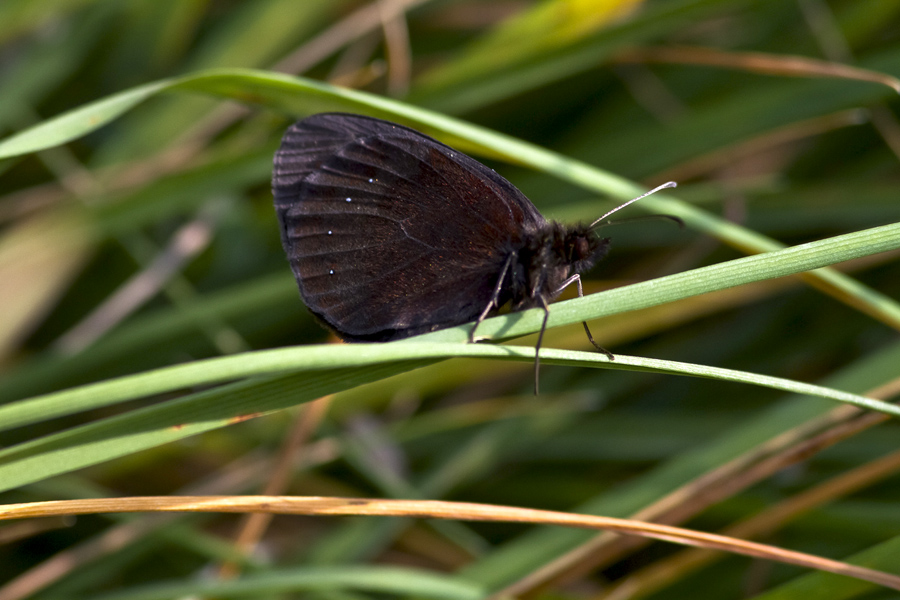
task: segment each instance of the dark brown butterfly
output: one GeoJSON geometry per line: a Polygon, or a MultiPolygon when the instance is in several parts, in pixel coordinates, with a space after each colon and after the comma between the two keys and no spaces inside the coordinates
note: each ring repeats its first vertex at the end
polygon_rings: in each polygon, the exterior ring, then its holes
{"type": "MultiPolygon", "coordinates": [[[[391,341],[473,321],[470,342],[479,323],[509,302],[512,312],[537,307],[545,312],[536,350],[536,392],[538,353],[549,313],[548,303],[573,282],[582,296],[580,274],[608,253],[609,239],[598,237],[593,231],[612,211],[589,225],[568,226],[545,220],[530,200],[497,173],[469,157],[415,130],[382,120],[353,114],[321,113],[300,121],[289,127],[275,156],[272,188],[284,246],[303,299],[312,314],[346,341],[391,341]]],[[[613,355],[596,344],[585,324],[590,341],[613,360],[613,355]]]]}

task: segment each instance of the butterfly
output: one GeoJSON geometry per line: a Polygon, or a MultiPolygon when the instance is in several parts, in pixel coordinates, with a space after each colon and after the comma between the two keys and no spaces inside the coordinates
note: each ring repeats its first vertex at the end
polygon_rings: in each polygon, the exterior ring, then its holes
{"type": "MultiPolygon", "coordinates": [[[[592,223],[570,226],[546,220],[528,198],[493,170],[462,153],[412,129],[380,119],[346,113],[320,113],[290,125],[274,158],[272,186],[281,239],[304,302],[313,315],[342,339],[354,342],[380,342],[396,340],[474,321],[468,340],[472,341],[479,323],[508,304],[512,312],[539,307],[545,313],[536,348],[535,387],[536,394],[539,351],[549,314],[549,303],[573,282],[583,296],[580,276],[608,253],[610,240],[594,233],[608,215],[647,194],[618,207],[592,223]]],[[[613,360],[614,356],[595,342],[585,322],[584,327],[592,344],[613,360]]],[[[672,181],[648,193],[676,185],[672,181]]]]}

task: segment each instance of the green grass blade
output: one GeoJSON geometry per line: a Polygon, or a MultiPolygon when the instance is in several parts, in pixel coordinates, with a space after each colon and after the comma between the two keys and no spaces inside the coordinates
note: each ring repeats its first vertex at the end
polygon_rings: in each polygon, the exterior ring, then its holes
{"type": "MultiPolygon", "coordinates": [[[[640,187],[624,179],[552,152],[485,129],[394,101],[298,78],[247,70],[214,70],[195,74],[176,80],[166,80],[138,87],[57,117],[0,142],[0,158],[18,155],[64,143],[89,132],[114,119],[151,96],[165,90],[189,90],[249,102],[253,102],[299,114],[329,110],[343,110],[361,112],[395,120],[416,126],[461,149],[516,162],[559,177],[586,189],[620,198],[634,197],[642,191],[640,187]]],[[[779,243],[663,194],[647,197],[638,206],[649,212],[669,214],[680,217],[692,228],[707,233],[746,252],[766,252],[782,247],[779,243]]],[[[842,274],[829,271],[818,271],[811,276],[835,296],[846,299],[873,316],[900,330],[900,304],[842,274]]]]}

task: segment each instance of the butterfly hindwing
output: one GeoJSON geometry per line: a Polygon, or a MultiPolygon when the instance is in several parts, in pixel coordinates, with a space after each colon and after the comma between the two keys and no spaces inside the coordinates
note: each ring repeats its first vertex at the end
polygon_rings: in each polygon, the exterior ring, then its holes
{"type": "Polygon", "coordinates": [[[523,236],[542,228],[546,223],[532,203],[501,176],[476,161],[416,131],[384,121],[356,115],[324,113],[299,121],[288,130],[276,155],[273,188],[283,243],[302,294],[309,309],[345,339],[381,341],[405,337],[474,320],[488,303],[506,259],[523,245],[523,236]]]}

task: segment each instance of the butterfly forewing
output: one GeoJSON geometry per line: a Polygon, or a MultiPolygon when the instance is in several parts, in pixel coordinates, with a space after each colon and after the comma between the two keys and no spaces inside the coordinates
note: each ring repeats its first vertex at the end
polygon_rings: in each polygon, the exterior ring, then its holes
{"type": "Polygon", "coordinates": [[[523,237],[540,229],[546,222],[527,198],[492,170],[427,136],[398,125],[356,115],[320,114],[298,122],[288,130],[276,155],[273,187],[283,243],[307,307],[347,340],[385,340],[396,339],[474,320],[488,304],[504,263],[523,243],[523,237]]]}

